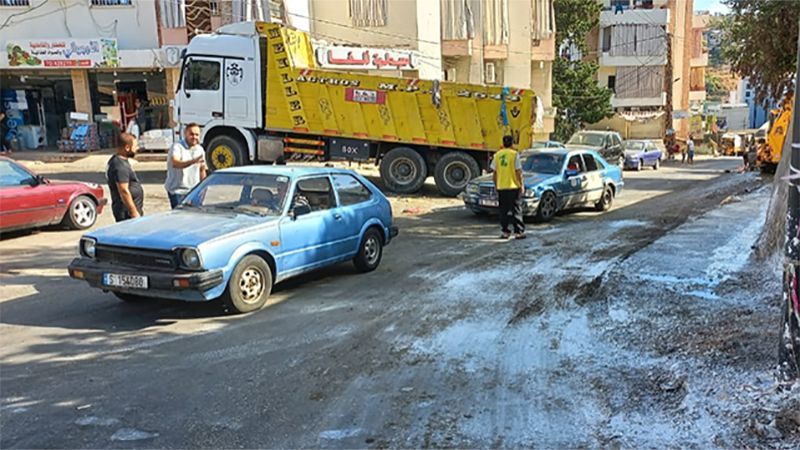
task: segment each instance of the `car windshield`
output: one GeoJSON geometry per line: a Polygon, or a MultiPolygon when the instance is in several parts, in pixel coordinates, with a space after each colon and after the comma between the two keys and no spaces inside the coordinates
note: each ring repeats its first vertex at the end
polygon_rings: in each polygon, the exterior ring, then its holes
{"type": "Polygon", "coordinates": [[[542,149],[547,147],[547,143],[545,142],[534,142],[531,148],[534,149],[542,149]]]}
{"type": "Polygon", "coordinates": [[[548,174],[559,174],[563,166],[564,156],[562,155],[551,153],[537,153],[535,154],[528,155],[523,164],[523,169],[524,171],[548,174]]]}
{"type": "Polygon", "coordinates": [[[640,151],[643,150],[645,145],[644,142],[628,141],[624,144],[625,151],[626,150],[640,151]]]}
{"type": "Polygon", "coordinates": [[[605,135],[596,133],[576,133],[569,140],[568,144],[572,144],[592,146],[602,146],[604,142],[605,135]]]}
{"type": "Polygon", "coordinates": [[[282,213],[286,195],[289,185],[289,178],[285,176],[258,174],[219,173],[212,174],[193,190],[181,204],[180,208],[197,208],[207,211],[233,211],[248,214],[267,216],[277,216],[282,213]]]}

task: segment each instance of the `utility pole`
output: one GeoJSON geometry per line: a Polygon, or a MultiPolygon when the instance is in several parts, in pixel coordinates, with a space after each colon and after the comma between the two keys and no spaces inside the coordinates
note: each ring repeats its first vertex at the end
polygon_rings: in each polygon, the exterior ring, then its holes
{"type": "MultiPolygon", "coordinates": [[[[666,96],[666,100],[665,111],[666,115],[665,124],[665,129],[668,130],[673,128],[673,74],[672,51],[672,33],[666,31],[665,28],[666,52],[666,62],[664,78],[664,88],[666,96]]],[[[673,135],[677,138],[677,132],[673,135]]]]}
{"type": "MultiPolygon", "coordinates": [[[[790,178],[790,185],[788,195],[788,203],[785,246],[784,277],[784,291],[783,298],[784,307],[779,352],[779,375],[782,381],[795,381],[800,374],[800,231],[800,184],[797,179],[790,178]]],[[[800,85],[800,20],[798,26],[798,49],[794,91],[793,122],[790,166],[788,172],[790,177],[796,176],[796,170],[800,170],[800,114],[798,114],[800,103],[799,89],[800,85]]]]}

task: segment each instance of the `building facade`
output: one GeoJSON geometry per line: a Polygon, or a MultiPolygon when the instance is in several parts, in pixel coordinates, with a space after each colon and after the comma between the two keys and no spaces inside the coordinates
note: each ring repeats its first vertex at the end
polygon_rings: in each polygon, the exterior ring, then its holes
{"type": "Polygon", "coordinates": [[[694,16],[692,0],[599,0],[603,5],[596,37],[590,37],[591,51],[587,57],[596,59],[599,65],[598,83],[613,90],[612,105],[616,113],[613,118],[594,124],[591,128],[611,128],[621,132],[625,138],[661,138],[669,127],[674,129],[680,138],[686,138],[692,129],[692,114],[700,114],[705,97],[705,68],[708,64],[708,51],[703,38],[708,26],[708,16],[694,16]]]}

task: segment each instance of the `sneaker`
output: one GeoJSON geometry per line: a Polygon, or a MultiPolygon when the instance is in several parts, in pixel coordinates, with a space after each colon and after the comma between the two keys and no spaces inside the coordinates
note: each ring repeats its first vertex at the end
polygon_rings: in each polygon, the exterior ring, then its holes
{"type": "Polygon", "coordinates": [[[518,233],[515,235],[515,239],[519,240],[526,239],[526,237],[525,233],[518,233]]]}
{"type": "Polygon", "coordinates": [[[509,239],[511,235],[509,234],[511,233],[502,233],[499,238],[502,239],[509,239]]]}

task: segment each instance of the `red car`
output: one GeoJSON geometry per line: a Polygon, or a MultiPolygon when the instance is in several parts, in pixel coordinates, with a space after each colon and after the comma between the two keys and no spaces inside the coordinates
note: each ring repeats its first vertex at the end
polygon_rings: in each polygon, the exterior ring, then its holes
{"type": "Polygon", "coordinates": [[[60,223],[72,229],[86,229],[95,224],[98,216],[107,202],[101,186],[91,183],[64,181],[52,181],[30,171],[15,161],[5,157],[0,157],[0,233],[14,230],[41,227],[60,223]]]}

